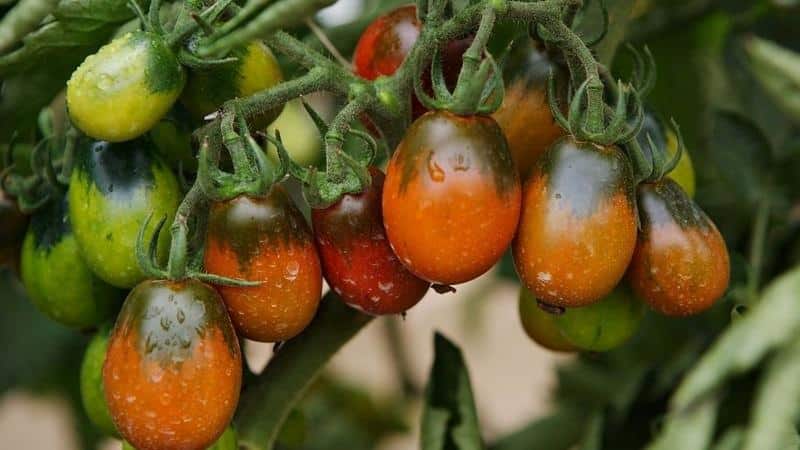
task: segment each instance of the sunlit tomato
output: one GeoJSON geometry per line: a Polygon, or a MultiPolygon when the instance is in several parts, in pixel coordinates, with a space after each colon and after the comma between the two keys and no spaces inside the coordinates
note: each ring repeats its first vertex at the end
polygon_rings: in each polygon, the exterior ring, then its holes
{"type": "Polygon", "coordinates": [[[106,355],[111,328],[107,325],[102,327],[91,340],[85,352],[80,371],[80,389],[83,406],[91,422],[103,433],[113,436],[117,436],[117,432],[111,417],[105,398],[102,376],[102,370],[106,355]]]}
{"type": "MultiPolygon", "coordinates": [[[[416,5],[406,5],[398,8],[374,20],[361,35],[354,51],[353,63],[356,74],[367,80],[373,80],[379,77],[392,75],[399,68],[419,37],[421,26],[416,13],[416,5]]],[[[471,38],[453,40],[445,45],[441,54],[443,72],[449,87],[454,86],[461,67],[461,57],[471,42],[471,38]]],[[[412,105],[413,118],[416,119],[428,110],[414,97],[412,105]]],[[[430,75],[428,69],[423,75],[423,84],[430,90],[430,75]]]]}
{"type": "Polygon", "coordinates": [[[519,228],[513,247],[515,267],[523,283],[544,303],[565,307],[578,307],[594,303],[609,293],[620,281],[631,258],[636,241],[637,226],[632,183],[632,170],[624,154],[615,146],[600,146],[565,136],[547,151],[531,174],[524,187],[522,213],[519,228]]]}
{"type": "Polygon", "coordinates": [[[524,181],[535,163],[541,156],[564,132],[554,119],[547,99],[547,81],[552,69],[559,73],[559,69],[549,58],[546,52],[539,50],[530,43],[516,50],[513,56],[519,58],[516,64],[507,65],[505,97],[501,106],[493,115],[506,136],[512,156],[524,181]]]}
{"type": "Polygon", "coordinates": [[[121,436],[140,450],[199,450],[207,448],[221,436],[230,422],[237,405],[241,384],[242,362],[238,341],[219,294],[211,287],[198,281],[188,279],[179,281],[146,281],[135,287],[128,296],[118,318],[110,339],[103,371],[105,395],[112,418],[121,436]]]}
{"type": "Polygon", "coordinates": [[[213,204],[210,213],[205,258],[205,268],[209,273],[263,283],[253,287],[236,287],[220,286],[219,288],[234,324],[241,335],[249,339],[266,342],[284,341],[297,335],[309,324],[315,314],[321,297],[322,279],[320,262],[311,232],[304,218],[281,186],[275,185],[265,197],[240,196],[225,202],[213,204]]]}
{"type": "Polygon", "coordinates": [[[470,280],[489,270],[501,257],[513,237],[519,218],[521,193],[519,177],[501,131],[493,118],[482,116],[460,116],[444,111],[426,113],[411,125],[395,152],[388,166],[383,196],[383,214],[386,231],[393,249],[404,264],[416,275],[429,281],[444,284],[456,284],[470,280]]]}
{"type": "MultiPolygon", "coordinates": [[[[267,46],[262,41],[254,41],[245,46],[237,47],[229,55],[238,59],[234,62],[203,69],[194,69],[189,72],[187,84],[181,95],[181,101],[197,120],[221,108],[225,101],[240,97],[246,97],[276,85],[283,80],[282,72],[276,58],[267,46]]],[[[282,108],[275,108],[256,118],[253,126],[262,127],[274,120],[280,112],[282,108]]]]}
{"type": "Polygon", "coordinates": [[[28,217],[23,214],[19,209],[15,200],[9,196],[0,188],[0,268],[7,266],[16,267],[19,257],[20,250],[28,221],[28,217]]]}
{"type": "Polygon", "coordinates": [[[175,102],[183,89],[186,79],[185,73],[176,56],[160,36],[150,32],[139,31],[128,33],[114,40],[89,57],[75,70],[67,83],[66,98],[71,121],[86,134],[96,139],[119,142],[136,138],[149,130],[166,114],[175,102]]]}
{"type": "Polygon", "coordinates": [[[313,209],[312,214],[315,235],[320,251],[325,277],[332,288],[349,305],[371,314],[397,314],[405,311],[420,301],[429,287],[429,283],[415,276],[404,267],[391,249],[384,230],[381,206],[381,196],[385,177],[377,168],[371,168],[372,184],[363,193],[345,195],[336,203],[325,209],[313,209]]]}
{"type": "MultiPolygon", "coordinates": [[[[70,181],[69,196],[70,215],[75,235],[83,256],[89,266],[101,279],[117,287],[130,288],[145,278],[135,257],[135,247],[140,229],[149,215],[153,216],[145,236],[151,236],[158,221],[163,217],[169,225],[181,199],[181,192],[176,177],[166,164],[157,156],[150,141],[144,137],[136,140],[113,144],[102,141],[91,142],[79,148],[70,181]]],[[[169,233],[164,232],[159,237],[158,254],[163,263],[169,247],[169,233]]]]}
{"type": "Polygon", "coordinates": [[[629,278],[634,291],[655,310],[666,315],[682,316],[696,314],[710,308],[725,292],[728,286],[730,269],[728,252],[723,238],[713,223],[673,180],[666,178],[658,182],[639,185],[637,194],[642,228],[629,270],[629,278]]]}
{"type": "Polygon", "coordinates": [[[81,255],[67,212],[66,200],[59,199],[54,201],[34,215],[24,242],[21,260],[21,277],[29,298],[39,310],[53,320],[67,326],[79,329],[89,328],[111,318],[118,308],[123,295],[121,292],[100,280],[89,268],[81,255]]]}
{"type": "Polygon", "coordinates": [[[567,309],[564,313],[555,317],[555,323],[562,336],[575,346],[583,350],[592,351],[608,351],[626,342],[638,329],[645,312],[645,305],[635,297],[627,286],[621,284],[608,295],[598,302],[584,307],[567,309]]]}
{"type": "Polygon", "coordinates": [[[576,346],[572,344],[562,335],[555,322],[557,316],[545,311],[538,306],[535,296],[526,288],[523,285],[520,289],[518,308],[521,323],[525,332],[534,342],[547,349],[562,352],[573,352],[578,350],[576,346]]]}

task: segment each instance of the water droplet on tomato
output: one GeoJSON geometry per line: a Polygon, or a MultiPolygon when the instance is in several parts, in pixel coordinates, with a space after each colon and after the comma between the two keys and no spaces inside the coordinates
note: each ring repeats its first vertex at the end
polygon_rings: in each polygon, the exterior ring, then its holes
{"type": "Polygon", "coordinates": [[[299,271],[299,264],[295,261],[291,261],[286,265],[285,272],[285,278],[289,281],[293,281],[297,278],[299,271]]]}
{"type": "Polygon", "coordinates": [[[445,173],[435,160],[431,157],[428,161],[428,169],[429,175],[432,181],[437,182],[443,182],[445,179],[445,173]]]}

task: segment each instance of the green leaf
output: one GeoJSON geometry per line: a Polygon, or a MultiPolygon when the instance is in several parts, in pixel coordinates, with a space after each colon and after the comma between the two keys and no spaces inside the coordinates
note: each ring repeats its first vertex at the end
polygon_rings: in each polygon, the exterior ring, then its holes
{"type": "Polygon", "coordinates": [[[745,450],[781,450],[787,448],[797,448],[798,440],[794,425],[800,416],[800,359],[800,339],[795,335],[792,342],[787,346],[781,349],[771,360],[760,379],[755,403],[752,410],[751,419],[743,448],[745,450]],[[790,443],[795,445],[786,445],[790,443]]]}
{"type": "Polygon", "coordinates": [[[591,418],[586,429],[586,433],[580,446],[579,445],[579,450],[602,450],[603,446],[603,431],[604,417],[602,413],[598,411],[591,418]]]}
{"type": "Polygon", "coordinates": [[[563,405],[549,416],[536,420],[522,429],[501,439],[491,446],[490,450],[528,450],[532,449],[565,450],[572,448],[582,438],[591,412],[583,405],[563,405]]]}
{"type": "Polygon", "coordinates": [[[334,293],[328,293],[321,302],[317,315],[305,331],[285,344],[269,363],[267,367],[254,383],[246,388],[242,395],[235,420],[239,434],[239,441],[248,448],[261,449],[271,449],[281,429],[283,423],[306,389],[333,355],[373,318],[346,306],[334,293]]]}
{"type": "Polygon", "coordinates": [[[720,399],[718,395],[711,395],[687,409],[670,415],[667,420],[661,432],[653,442],[648,446],[646,450],[704,450],[708,448],[713,435],[720,399]]]}
{"type": "Polygon", "coordinates": [[[749,370],[759,363],[769,351],[780,346],[800,333],[800,304],[797,300],[797,294],[800,290],[800,266],[776,279],[765,290],[759,303],[740,319],[735,322],[725,331],[684,380],[671,400],[671,410],[674,412],[686,409],[692,404],[719,387],[726,379],[749,370]]]}
{"type": "Polygon", "coordinates": [[[712,450],[740,450],[744,437],[744,428],[736,426],[725,431],[724,433],[712,448],[712,450]]]}
{"type": "Polygon", "coordinates": [[[752,37],[747,41],[745,48],[750,60],[751,69],[753,73],[773,100],[788,114],[800,123],[800,54],[763,39],[752,37]]]}
{"type": "Polygon", "coordinates": [[[484,448],[468,373],[463,357],[459,349],[438,332],[434,337],[435,359],[431,370],[425,397],[425,405],[422,417],[421,450],[444,450],[448,449],[471,450],[480,450],[484,448]]]}

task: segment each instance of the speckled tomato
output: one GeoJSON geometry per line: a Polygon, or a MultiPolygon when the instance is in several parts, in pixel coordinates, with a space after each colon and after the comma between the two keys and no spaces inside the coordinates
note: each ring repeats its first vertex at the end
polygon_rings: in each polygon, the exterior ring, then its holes
{"type": "MultiPolygon", "coordinates": [[[[130,288],[145,278],[136,260],[135,247],[139,232],[147,217],[152,214],[154,219],[150,223],[145,236],[151,236],[158,222],[163,216],[170,224],[181,198],[181,193],[176,176],[156,154],[149,139],[141,138],[136,140],[113,144],[102,141],[91,142],[79,148],[70,181],[69,196],[70,215],[76,238],[87,264],[103,280],[117,287],[130,288]]],[[[161,233],[157,252],[163,263],[169,247],[169,233],[161,233]]]]}
{"type": "Polygon", "coordinates": [[[521,323],[525,332],[534,342],[547,349],[560,352],[574,352],[579,350],[563,336],[556,325],[556,315],[546,312],[537,305],[536,299],[532,292],[523,286],[520,289],[518,308],[521,323]]]}
{"type": "Polygon", "coordinates": [[[237,405],[241,385],[242,361],[238,342],[233,327],[219,295],[212,287],[198,281],[188,279],[180,281],[146,281],[135,287],[128,296],[111,335],[103,371],[105,395],[112,418],[121,436],[140,450],[199,450],[207,448],[221,436],[230,422],[237,405]]]}
{"type": "MultiPolygon", "coordinates": [[[[231,427],[228,427],[220,438],[211,446],[205,450],[237,450],[239,449],[235,430],[231,427]]],[[[137,450],[127,442],[123,442],[122,446],[122,450],[137,450]]]]}
{"type": "Polygon", "coordinates": [[[642,228],[629,270],[629,280],[635,292],[657,311],[665,315],[682,316],[699,313],[711,307],[725,292],[728,286],[730,270],[729,256],[723,238],[713,223],[673,180],[666,178],[658,182],[639,185],[637,194],[642,228]]]}
{"type": "Polygon", "coordinates": [[[521,191],[519,177],[501,130],[493,119],[483,116],[458,116],[445,111],[426,113],[411,125],[395,152],[388,166],[383,195],[383,214],[386,231],[393,249],[403,263],[417,276],[435,283],[456,284],[470,280],[489,270],[500,258],[512,239],[519,219],[521,191]]]}
{"type": "Polygon", "coordinates": [[[311,232],[301,213],[291,201],[282,187],[275,185],[265,197],[240,196],[225,202],[213,204],[210,213],[205,258],[205,268],[210,273],[233,278],[263,282],[255,287],[218,287],[234,323],[241,336],[249,339],[266,342],[284,341],[297,335],[309,324],[315,314],[321,297],[322,279],[320,262],[311,232]]]}
{"type": "Polygon", "coordinates": [[[186,79],[185,73],[176,56],[161,37],[151,32],[137,31],[120,36],[104,46],[95,54],[90,56],[75,70],[67,83],[66,100],[71,122],[92,138],[116,142],[130,140],[143,134],[155,125],[169,110],[175,102],[183,89],[186,79]]]}
{"type": "Polygon", "coordinates": [[[506,69],[506,87],[504,100],[501,106],[493,115],[506,136],[511,153],[523,180],[528,176],[535,163],[554,142],[565,133],[553,118],[547,98],[547,81],[552,69],[559,73],[559,69],[549,58],[546,52],[534,47],[533,41],[525,40],[525,45],[515,49],[511,57],[512,62],[516,60],[517,64],[507,64],[506,69]]]}
{"type": "Polygon", "coordinates": [[[646,309],[644,303],[637,299],[626,285],[621,284],[608,295],[598,302],[584,307],[567,309],[564,313],[555,318],[556,327],[563,337],[575,346],[583,350],[592,351],[608,351],[623,344],[638,330],[646,309]]]}
{"type": "Polygon", "coordinates": [[[29,298],[40,311],[53,320],[72,328],[83,329],[95,326],[106,320],[110,319],[118,308],[123,294],[95,276],[82,257],[67,212],[67,206],[65,198],[54,201],[34,215],[24,242],[21,260],[21,277],[29,298]]]}
{"type": "Polygon", "coordinates": [[[402,313],[420,301],[429,287],[429,283],[415,276],[404,267],[390,247],[383,224],[381,198],[384,182],[384,174],[375,168],[371,168],[372,184],[362,193],[345,195],[336,203],[324,209],[316,209],[312,211],[315,238],[319,248],[325,277],[332,288],[347,304],[365,312],[376,315],[402,313]]]}
{"type": "Polygon", "coordinates": [[[0,268],[7,266],[16,267],[19,257],[20,250],[28,221],[28,217],[20,211],[15,200],[9,196],[0,188],[0,268]]]}
{"type": "Polygon", "coordinates": [[[111,326],[105,324],[95,335],[91,340],[85,352],[80,371],[80,389],[83,406],[91,422],[103,433],[113,436],[118,436],[117,432],[106,403],[102,378],[102,370],[108,348],[111,326]]]}
{"type": "Polygon", "coordinates": [[[637,228],[632,181],[632,170],[624,154],[615,146],[600,146],[566,137],[557,142],[544,155],[525,184],[521,220],[513,248],[515,266],[523,283],[544,303],[565,307],[578,307],[593,303],[610,293],[623,276],[631,258],[636,241],[637,228]]]}

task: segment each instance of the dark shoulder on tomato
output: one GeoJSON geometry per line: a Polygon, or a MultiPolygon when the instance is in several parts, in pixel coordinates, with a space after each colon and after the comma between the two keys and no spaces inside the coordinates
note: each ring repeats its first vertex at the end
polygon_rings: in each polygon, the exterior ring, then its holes
{"type": "Polygon", "coordinates": [[[377,167],[370,167],[371,183],[363,192],[355,194],[346,194],[337,202],[324,209],[313,209],[312,214],[315,235],[334,242],[338,246],[348,246],[352,239],[365,237],[371,239],[375,234],[384,235],[381,212],[382,208],[381,199],[385,176],[377,167]]]}
{"type": "Polygon", "coordinates": [[[72,233],[71,227],[68,216],[68,205],[67,196],[50,201],[46,207],[42,209],[32,216],[29,227],[34,239],[34,248],[39,251],[43,251],[47,252],[59,243],[67,236],[72,233]]]}
{"type": "Polygon", "coordinates": [[[641,211],[641,219],[644,226],[674,223],[685,229],[689,228],[710,229],[712,224],[709,218],[702,210],[683,190],[674,180],[666,177],[656,182],[640,184],[637,190],[638,203],[641,211]]]}
{"type": "Polygon", "coordinates": [[[93,183],[102,194],[107,195],[117,194],[123,195],[144,185],[153,185],[155,178],[155,171],[170,171],[166,165],[155,153],[153,145],[149,138],[143,137],[134,140],[117,143],[112,143],[105,141],[85,141],[80,147],[77,153],[75,169],[82,176],[87,177],[89,182],[93,183]]]}

